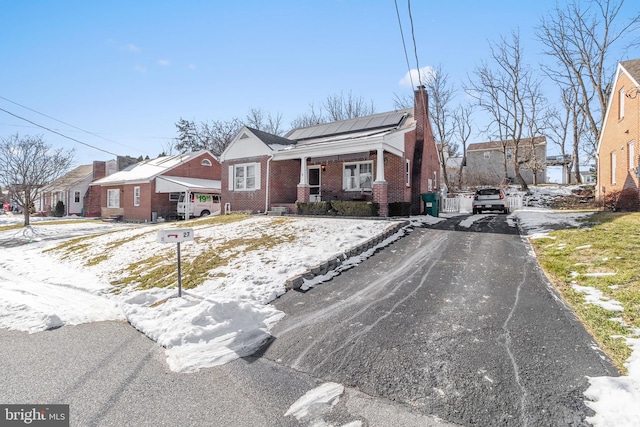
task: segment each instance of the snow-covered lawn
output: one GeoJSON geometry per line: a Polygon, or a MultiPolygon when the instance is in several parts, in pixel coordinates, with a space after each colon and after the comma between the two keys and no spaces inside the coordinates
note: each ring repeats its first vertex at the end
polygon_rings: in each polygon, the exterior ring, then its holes
{"type": "MultiPolygon", "coordinates": [[[[271,327],[284,315],[267,303],[284,293],[286,280],[326,261],[343,255],[346,251],[385,231],[398,222],[383,220],[367,220],[254,216],[218,226],[197,221],[186,223],[136,226],[79,220],[64,224],[47,224],[44,219],[34,218],[32,223],[43,222],[29,229],[13,229],[0,232],[0,327],[26,331],[33,333],[56,327],[103,320],[125,320],[165,348],[169,366],[175,371],[188,372],[224,363],[251,353],[267,338],[271,327]],[[181,243],[183,266],[203,261],[197,258],[198,253],[205,252],[217,260],[214,267],[199,279],[201,283],[185,292],[182,298],[175,298],[176,286],[140,289],[145,277],[158,277],[158,282],[175,283],[166,278],[175,273],[152,276],[159,265],[175,265],[176,245],[156,242],[157,229],[193,227],[196,241],[181,243]],[[72,237],[89,236],[84,240],[65,245],[72,237]],[[117,287],[112,284],[119,280],[123,283],[117,287]]],[[[628,362],[628,377],[589,378],[591,386],[586,393],[586,402],[597,414],[588,420],[596,425],[640,425],[640,345],[640,339],[627,339],[634,350],[628,362]]],[[[579,220],[590,213],[563,213],[541,208],[525,208],[508,215],[508,222],[515,227],[516,221],[527,238],[544,238],[554,229],[579,226],[579,220]]],[[[340,385],[330,384],[311,392],[289,410],[296,417],[305,413],[305,405],[318,400],[330,404],[335,403],[341,391],[340,385]]],[[[342,262],[338,269],[356,265],[375,251],[371,250],[342,262]]],[[[589,293],[589,303],[616,309],[616,301],[600,301],[596,293],[589,293]]],[[[423,216],[409,218],[413,225],[438,222],[444,219],[423,216]]],[[[22,221],[22,216],[0,215],[0,226],[22,221]]],[[[469,226],[487,215],[462,216],[460,226],[469,226]]],[[[333,271],[305,283],[307,287],[329,279],[338,272],[333,271]]],[[[402,229],[378,245],[383,247],[402,237],[406,231],[402,229]]]]}

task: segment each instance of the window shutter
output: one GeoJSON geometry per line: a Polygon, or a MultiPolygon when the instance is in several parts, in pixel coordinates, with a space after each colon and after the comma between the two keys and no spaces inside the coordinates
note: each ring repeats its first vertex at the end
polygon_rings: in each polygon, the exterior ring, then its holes
{"type": "Polygon", "coordinates": [[[233,191],[234,187],[234,178],[235,180],[234,173],[234,166],[232,165],[231,164],[228,168],[229,172],[228,183],[228,189],[229,191],[233,191]]]}
{"type": "Polygon", "coordinates": [[[256,163],[255,166],[255,189],[258,190],[261,188],[261,165],[260,163],[256,163]]]}

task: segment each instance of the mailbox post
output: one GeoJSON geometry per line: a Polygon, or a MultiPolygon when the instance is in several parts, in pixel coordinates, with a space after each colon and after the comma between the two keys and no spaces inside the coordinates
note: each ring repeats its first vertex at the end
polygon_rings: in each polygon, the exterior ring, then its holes
{"type": "Polygon", "coordinates": [[[160,243],[176,243],[177,245],[178,292],[178,297],[182,296],[181,266],[180,243],[186,241],[194,241],[194,236],[193,229],[189,228],[180,229],[160,230],[157,233],[157,241],[160,243]]]}

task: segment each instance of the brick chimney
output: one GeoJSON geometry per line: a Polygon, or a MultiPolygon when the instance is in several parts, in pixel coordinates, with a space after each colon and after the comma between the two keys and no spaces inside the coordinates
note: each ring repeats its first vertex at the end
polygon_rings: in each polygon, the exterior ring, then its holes
{"type": "Polygon", "coordinates": [[[428,119],[428,98],[424,85],[418,86],[414,93],[414,115],[416,126],[416,139],[414,148],[411,177],[412,182],[411,197],[412,214],[415,215],[419,214],[421,210],[421,195],[422,169],[422,163],[425,141],[425,125],[428,119]]]}

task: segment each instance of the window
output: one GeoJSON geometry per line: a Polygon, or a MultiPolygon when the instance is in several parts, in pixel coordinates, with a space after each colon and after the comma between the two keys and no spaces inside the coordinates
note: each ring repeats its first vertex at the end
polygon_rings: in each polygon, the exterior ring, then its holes
{"type": "Polygon", "coordinates": [[[511,149],[507,149],[506,152],[506,158],[508,159],[512,159],[513,157],[513,150],[511,149]]]}
{"type": "Polygon", "coordinates": [[[208,159],[204,159],[201,161],[201,165],[204,166],[212,166],[212,162],[208,159]]]}
{"type": "Polygon", "coordinates": [[[108,189],[107,192],[107,208],[119,208],[120,206],[120,201],[119,203],[120,195],[120,190],[118,189],[108,189]]]}
{"type": "Polygon", "coordinates": [[[409,187],[410,185],[411,179],[411,175],[410,160],[408,159],[406,159],[406,169],[405,173],[406,177],[406,186],[409,187]]]}
{"type": "Polygon", "coordinates": [[[632,141],[628,143],[628,167],[629,169],[633,169],[635,167],[634,162],[635,153],[634,152],[634,141],[632,141]]]}
{"type": "Polygon", "coordinates": [[[134,187],[133,198],[133,205],[136,206],[140,206],[140,188],[141,187],[138,186],[134,187]]]}
{"type": "Polygon", "coordinates": [[[484,159],[490,159],[490,153],[489,151],[485,151],[484,154],[484,159]]]}
{"type": "Polygon", "coordinates": [[[619,120],[623,119],[624,117],[624,105],[625,91],[622,87],[619,91],[619,112],[618,110],[619,115],[618,116],[619,120]]]}
{"type": "Polygon", "coordinates": [[[247,164],[241,164],[229,166],[229,190],[242,191],[248,191],[260,189],[260,163],[251,163],[247,164]]]}
{"type": "Polygon", "coordinates": [[[79,203],[80,201],[80,191],[75,191],[74,194],[74,201],[75,203],[79,203]]]}
{"type": "Polygon", "coordinates": [[[343,175],[343,190],[353,191],[372,188],[373,176],[372,172],[373,166],[373,162],[369,161],[370,162],[346,163],[344,164],[343,175]]]}
{"type": "Polygon", "coordinates": [[[169,201],[178,201],[180,197],[181,192],[171,192],[173,193],[169,193],[169,201]]]}
{"type": "Polygon", "coordinates": [[[611,155],[611,181],[612,185],[615,185],[616,183],[616,152],[612,152],[611,155]]]}

